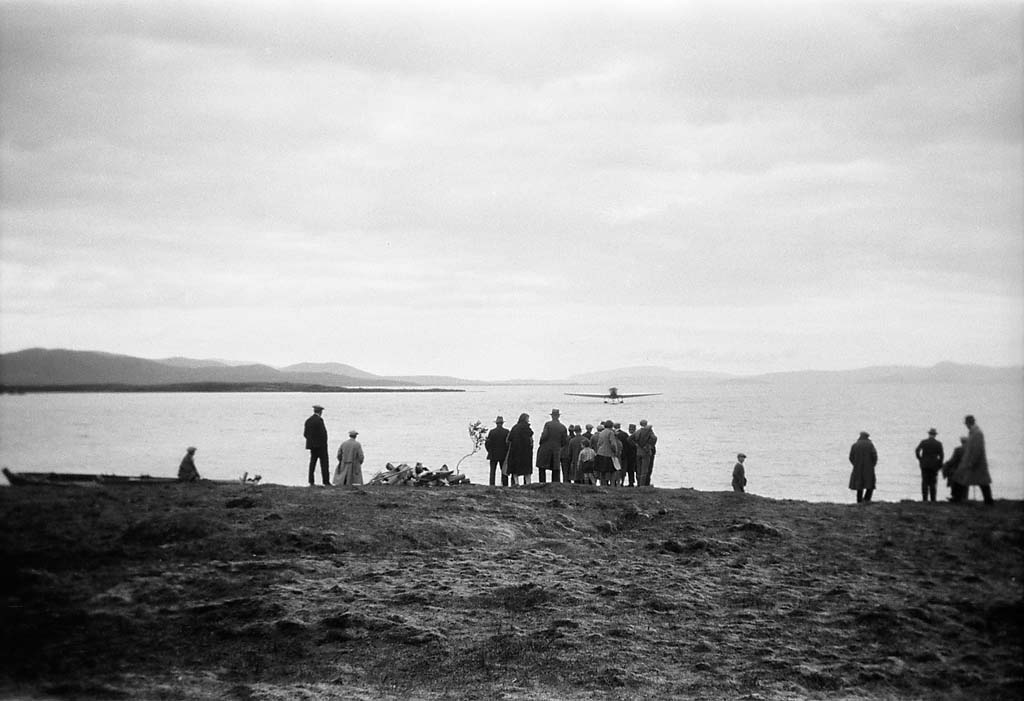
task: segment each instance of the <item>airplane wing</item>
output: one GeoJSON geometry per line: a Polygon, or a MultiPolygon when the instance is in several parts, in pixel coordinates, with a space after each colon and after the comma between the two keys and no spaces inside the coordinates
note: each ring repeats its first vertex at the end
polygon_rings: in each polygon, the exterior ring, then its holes
{"type": "Polygon", "coordinates": [[[651,396],[657,396],[662,393],[648,393],[626,394],[618,393],[613,396],[608,393],[564,393],[568,396],[576,396],[598,398],[606,399],[613,398],[618,399],[651,396]]]}

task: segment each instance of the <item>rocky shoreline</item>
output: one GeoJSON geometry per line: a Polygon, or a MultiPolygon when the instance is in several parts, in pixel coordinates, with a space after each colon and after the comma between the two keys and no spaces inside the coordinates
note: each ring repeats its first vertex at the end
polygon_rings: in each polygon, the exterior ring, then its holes
{"type": "Polygon", "coordinates": [[[517,490],[468,485],[444,488],[392,487],[316,488],[202,484],[135,487],[28,487],[0,489],[0,538],[2,615],[0,698],[135,699],[535,699],[734,698],[767,699],[1020,698],[1023,693],[1024,503],[999,500],[995,506],[879,502],[862,506],[779,501],[731,493],[538,485],[517,490]]]}

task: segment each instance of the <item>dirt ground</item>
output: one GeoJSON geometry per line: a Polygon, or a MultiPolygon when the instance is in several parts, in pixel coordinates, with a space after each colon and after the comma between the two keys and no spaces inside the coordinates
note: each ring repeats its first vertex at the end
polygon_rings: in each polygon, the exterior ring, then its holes
{"type": "Polygon", "coordinates": [[[815,504],[728,493],[545,485],[510,490],[483,486],[312,488],[204,484],[132,487],[25,487],[0,489],[0,697],[26,699],[814,699],[1020,699],[1024,693],[1022,594],[1024,504],[999,500],[995,506],[910,503],[815,504]]]}

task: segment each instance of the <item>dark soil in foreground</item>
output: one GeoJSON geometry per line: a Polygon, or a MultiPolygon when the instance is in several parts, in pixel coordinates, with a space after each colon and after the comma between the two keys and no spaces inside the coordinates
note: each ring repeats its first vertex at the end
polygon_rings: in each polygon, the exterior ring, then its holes
{"type": "Polygon", "coordinates": [[[512,490],[479,486],[322,488],[169,485],[141,487],[34,487],[0,489],[0,696],[5,698],[156,699],[568,699],[701,698],[795,699],[1020,698],[1024,692],[1022,593],[1024,510],[1021,502],[998,502],[996,506],[905,503],[829,505],[687,490],[581,488],[558,484],[512,490]]]}

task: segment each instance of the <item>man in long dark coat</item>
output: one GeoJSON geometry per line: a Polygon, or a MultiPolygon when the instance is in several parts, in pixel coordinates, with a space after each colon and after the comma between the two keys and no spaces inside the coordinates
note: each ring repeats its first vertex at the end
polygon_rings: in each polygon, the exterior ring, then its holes
{"type": "Polygon", "coordinates": [[[308,482],[311,487],[315,484],[315,465],[319,459],[322,479],[324,486],[331,486],[329,466],[328,441],[328,433],[321,415],[323,410],[322,405],[313,405],[313,413],[304,423],[304,436],[306,440],[306,447],[310,452],[308,476],[308,482]]]}
{"type": "Polygon", "coordinates": [[[633,441],[632,434],[636,430],[635,426],[631,426],[633,432],[627,432],[622,430],[620,422],[613,425],[615,432],[621,446],[621,474],[617,475],[617,482],[619,486],[624,486],[628,478],[628,486],[635,486],[637,461],[637,449],[636,445],[633,441]]]}
{"type": "Polygon", "coordinates": [[[489,484],[495,487],[496,470],[500,468],[501,472],[501,486],[508,486],[508,476],[506,466],[506,461],[508,453],[508,445],[507,441],[509,432],[503,425],[503,416],[497,416],[495,420],[495,427],[488,432],[485,444],[490,469],[489,476],[489,484]]]}
{"type": "Polygon", "coordinates": [[[967,415],[964,420],[965,425],[968,429],[968,435],[960,465],[954,473],[954,481],[963,487],[963,495],[966,496],[968,488],[972,485],[978,485],[981,489],[986,505],[994,504],[991,488],[991,478],[987,461],[984,436],[973,415],[967,415]]]}
{"type": "Polygon", "coordinates": [[[551,420],[545,423],[538,444],[536,465],[538,469],[538,481],[542,483],[546,482],[546,470],[551,470],[551,482],[559,482],[560,464],[560,456],[562,448],[568,444],[569,439],[567,429],[560,421],[560,409],[553,409],[551,413],[551,420]]]}
{"type": "Polygon", "coordinates": [[[522,476],[524,485],[530,484],[533,467],[532,463],[533,451],[533,432],[529,422],[529,414],[523,413],[510,431],[507,439],[509,448],[507,458],[508,469],[511,484],[516,487],[519,483],[518,477],[522,476]]]}
{"type": "Polygon", "coordinates": [[[853,465],[849,482],[849,488],[856,491],[857,502],[870,502],[876,485],[875,468],[878,459],[877,452],[866,431],[861,431],[859,438],[851,447],[849,455],[849,461],[853,465]]]}
{"type": "Polygon", "coordinates": [[[919,463],[922,482],[922,500],[935,502],[937,490],[937,476],[942,467],[944,456],[943,444],[935,438],[937,432],[934,427],[928,430],[928,438],[922,440],[914,451],[919,463]]]}

